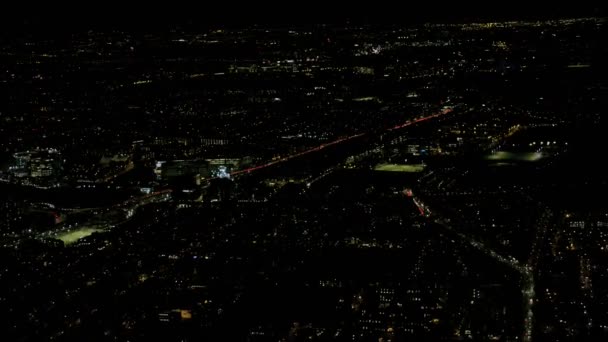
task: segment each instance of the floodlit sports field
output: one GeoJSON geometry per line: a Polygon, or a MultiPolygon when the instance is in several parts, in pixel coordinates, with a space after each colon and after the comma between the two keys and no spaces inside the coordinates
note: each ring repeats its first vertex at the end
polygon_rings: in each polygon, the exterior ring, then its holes
{"type": "Polygon", "coordinates": [[[426,166],[423,164],[378,164],[374,169],[374,170],[379,171],[402,172],[420,172],[424,170],[426,166]]]}
{"type": "Polygon", "coordinates": [[[75,230],[59,234],[57,238],[62,241],[67,245],[71,244],[85,237],[89,236],[94,233],[103,231],[102,229],[86,227],[84,227],[75,230]]]}
{"type": "Polygon", "coordinates": [[[522,161],[531,162],[540,160],[544,155],[540,152],[515,152],[499,151],[492,154],[486,156],[486,160],[499,161],[522,161]]]}

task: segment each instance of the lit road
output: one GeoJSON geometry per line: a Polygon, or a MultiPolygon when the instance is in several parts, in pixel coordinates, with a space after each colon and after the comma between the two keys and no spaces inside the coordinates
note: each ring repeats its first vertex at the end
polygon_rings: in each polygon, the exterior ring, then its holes
{"type": "Polygon", "coordinates": [[[100,211],[114,209],[122,209],[126,207],[142,205],[159,199],[165,198],[172,193],[172,189],[163,189],[147,194],[137,197],[130,198],[118,203],[112,205],[108,207],[99,207],[77,208],[67,208],[61,207],[56,210],[67,213],[80,213],[96,211],[100,211]]]}
{"type": "Polygon", "coordinates": [[[453,108],[449,107],[451,108],[445,108],[440,111],[440,112],[424,117],[409,121],[406,122],[387,129],[389,131],[395,130],[407,127],[435,118],[452,112],[453,108]]]}
{"type": "Polygon", "coordinates": [[[368,133],[360,133],[352,136],[341,138],[337,140],[323,144],[318,146],[298,153],[287,156],[261,165],[237,171],[231,172],[231,176],[233,176],[245,173],[250,173],[254,171],[266,168],[304,155],[319,151],[325,148],[358,138],[363,136],[368,133]]]}
{"type": "MultiPolygon", "coordinates": [[[[344,143],[369,134],[365,132],[354,135],[338,139],[294,154],[260,165],[241,170],[235,171],[230,173],[231,177],[242,174],[247,174],[262,169],[300,157],[311,153],[320,151],[328,147],[344,143]]],[[[437,113],[428,116],[406,121],[406,122],[386,129],[386,131],[392,131],[412,126],[432,119],[452,112],[453,108],[449,107],[443,109],[437,113]]]]}
{"type": "MultiPolygon", "coordinates": [[[[532,308],[535,298],[533,271],[529,265],[523,265],[513,257],[508,257],[500,255],[480,242],[452,228],[448,220],[441,217],[435,212],[433,212],[433,221],[456,235],[463,241],[477,250],[490,257],[496,261],[514,270],[520,274],[522,278],[521,291],[523,299],[524,317],[524,322],[523,341],[528,342],[532,340],[533,313],[532,308]]],[[[413,197],[414,204],[416,205],[422,216],[431,217],[431,209],[423,203],[419,198],[413,197]]]]}
{"type": "Polygon", "coordinates": [[[67,225],[63,224],[45,232],[36,235],[39,238],[53,238],[61,240],[67,245],[75,242],[96,232],[100,232],[105,231],[129,221],[138,207],[154,202],[161,202],[169,200],[172,190],[168,189],[164,189],[141,196],[132,198],[110,206],[106,207],[78,209],[71,211],[65,210],[70,213],[83,213],[90,212],[88,219],[82,222],[67,225]]]}
{"type": "Polygon", "coordinates": [[[138,197],[131,198],[124,201],[113,206],[115,208],[122,208],[131,206],[135,206],[144,205],[151,202],[158,201],[162,201],[168,199],[173,190],[169,189],[163,189],[138,197]]]}

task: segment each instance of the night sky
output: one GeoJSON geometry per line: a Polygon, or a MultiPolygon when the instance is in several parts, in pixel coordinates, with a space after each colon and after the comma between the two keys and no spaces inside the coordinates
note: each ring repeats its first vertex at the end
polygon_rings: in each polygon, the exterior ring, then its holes
{"type": "Polygon", "coordinates": [[[178,24],[188,28],[203,28],[207,26],[237,26],[255,24],[282,25],[331,23],[392,24],[416,24],[428,22],[441,22],[452,23],[479,21],[510,20],[527,20],[595,16],[606,16],[606,5],[590,2],[561,2],[547,3],[516,1],[489,2],[455,1],[448,2],[426,1],[375,1],[371,2],[321,1],[309,1],[281,2],[277,1],[247,2],[243,1],[225,2],[173,2],[155,4],[139,2],[122,3],[118,2],[95,2],[83,4],[73,3],[69,4],[12,4],[0,15],[2,28],[10,30],[38,30],[46,31],[112,28],[138,30],[164,29],[178,24]]]}

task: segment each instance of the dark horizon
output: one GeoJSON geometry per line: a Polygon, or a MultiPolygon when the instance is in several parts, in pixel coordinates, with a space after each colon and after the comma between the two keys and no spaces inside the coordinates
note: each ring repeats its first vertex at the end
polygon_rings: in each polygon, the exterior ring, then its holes
{"type": "Polygon", "coordinates": [[[348,6],[344,4],[314,5],[307,6],[296,3],[289,6],[267,4],[204,4],[198,8],[194,6],[179,8],[161,9],[130,4],[119,6],[92,6],[87,8],[45,5],[31,9],[18,9],[0,14],[2,21],[1,26],[9,30],[42,30],[61,31],[96,29],[159,30],[181,27],[191,28],[222,27],[245,27],[253,25],[281,27],[300,25],[337,24],[402,25],[406,26],[433,23],[499,22],[515,20],[527,21],[592,17],[607,17],[606,5],[562,4],[564,3],[548,5],[512,2],[502,4],[422,3],[406,4],[392,4],[386,5],[378,4],[374,7],[355,4],[348,6]]]}

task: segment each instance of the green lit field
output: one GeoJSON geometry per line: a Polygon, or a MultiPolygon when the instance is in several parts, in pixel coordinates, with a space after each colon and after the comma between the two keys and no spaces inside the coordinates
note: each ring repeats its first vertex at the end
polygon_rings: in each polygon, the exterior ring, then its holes
{"type": "Polygon", "coordinates": [[[388,164],[379,164],[375,166],[374,170],[377,171],[401,172],[408,172],[412,173],[419,172],[423,171],[427,165],[421,164],[388,164]]]}
{"type": "Polygon", "coordinates": [[[57,238],[64,242],[64,244],[68,245],[73,243],[96,232],[102,232],[102,229],[88,227],[85,227],[59,234],[58,233],[57,238]]]}
{"type": "Polygon", "coordinates": [[[486,160],[497,161],[517,161],[532,162],[537,161],[543,158],[543,154],[539,152],[516,152],[498,151],[485,157],[486,160]]]}

